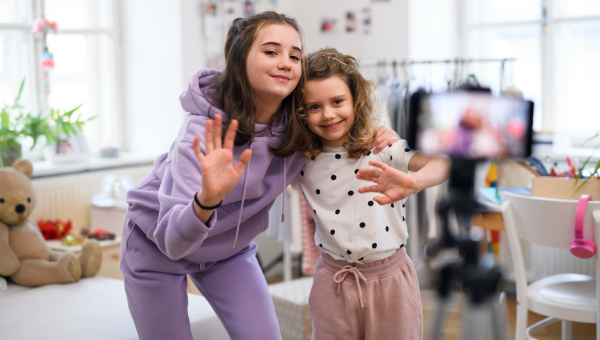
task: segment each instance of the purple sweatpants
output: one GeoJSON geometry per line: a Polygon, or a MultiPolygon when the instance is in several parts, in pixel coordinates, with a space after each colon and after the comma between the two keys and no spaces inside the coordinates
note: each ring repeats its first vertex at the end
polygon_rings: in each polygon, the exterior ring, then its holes
{"type": "Polygon", "coordinates": [[[186,274],[191,276],[193,282],[210,304],[225,327],[231,339],[258,339],[262,340],[281,339],[280,332],[273,304],[266,281],[255,256],[258,248],[253,242],[228,259],[204,264],[201,271],[200,265],[183,260],[171,260],[159,251],[155,244],[131,221],[125,221],[128,226],[124,229],[121,264],[129,307],[140,339],[192,339],[188,315],[187,282],[186,274]]]}

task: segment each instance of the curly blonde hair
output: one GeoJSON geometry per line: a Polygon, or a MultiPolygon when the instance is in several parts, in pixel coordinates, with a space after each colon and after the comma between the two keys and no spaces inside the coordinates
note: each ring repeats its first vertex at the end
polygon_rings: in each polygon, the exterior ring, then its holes
{"type": "MultiPolygon", "coordinates": [[[[308,55],[305,61],[306,65],[305,82],[330,78],[338,76],[345,81],[351,92],[354,105],[354,121],[348,132],[350,137],[350,142],[345,144],[350,158],[359,158],[363,151],[370,148],[376,133],[375,121],[376,98],[374,94],[375,86],[374,82],[365,78],[360,71],[357,59],[349,55],[342,54],[333,48],[324,48],[308,55]]],[[[307,113],[303,100],[294,117],[305,130],[301,138],[296,138],[296,148],[304,158],[312,160],[323,151],[323,143],[319,136],[309,129],[307,122],[307,113]]],[[[302,91],[300,98],[304,99],[304,88],[302,91]]]]}

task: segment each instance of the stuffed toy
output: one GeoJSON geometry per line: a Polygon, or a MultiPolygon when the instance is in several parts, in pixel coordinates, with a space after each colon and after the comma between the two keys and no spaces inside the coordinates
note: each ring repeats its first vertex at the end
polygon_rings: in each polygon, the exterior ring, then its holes
{"type": "Polygon", "coordinates": [[[13,282],[27,286],[38,286],[47,284],[68,283],[77,282],[80,278],[93,276],[99,271],[102,259],[102,253],[98,241],[89,241],[84,244],[79,255],[69,252],[62,252],[51,250],[45,241],[37,224],[28,219],[35,205],[35,198],[30,179],[33,171],[30,161],[20,159],[16,161],[12,167],[0,168],[0,276],[10,277],[13,282]]]}

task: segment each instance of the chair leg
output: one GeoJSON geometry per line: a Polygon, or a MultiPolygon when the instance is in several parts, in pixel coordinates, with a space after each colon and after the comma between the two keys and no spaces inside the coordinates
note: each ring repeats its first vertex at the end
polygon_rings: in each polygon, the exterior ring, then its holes
{"type": "Polygon", "coordinates": [[[562,325],[561,329],[562,333],[562,340],[572,340],[572,322],[570,321],[562,320],[562,325]]]}
{"type": "Polygon", "coordinates": [[[547,326],[557,322],[562,321],[562,320],[551,317],[542,320],[529,327],[526,329],[526,333],[527,339],[535,340],[533,339],[536,339],[531,336],[531,332],[533,332],[539,329],[547,326]]]}
{"type": "Polygon", "coordinates": [[[528,315],[528,309],[526,305],[521,304],[517,304],[516,326],[515,329],[515,340],[525,340],[526,338],[527,321],[528,315]]]}

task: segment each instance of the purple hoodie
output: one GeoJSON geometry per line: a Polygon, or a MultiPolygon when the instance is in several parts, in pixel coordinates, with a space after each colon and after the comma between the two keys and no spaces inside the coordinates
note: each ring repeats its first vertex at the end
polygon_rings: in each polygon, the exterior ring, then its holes
{"type": "MultiPolygon", "coordinates": [[[[210,104],[214,99],[214,91],[211,87],[216,81],[219,74],[217,70],[203,69],[198,71],[180,97],[183,109],[189,113],[169,151],[156,159],[153,170],[138,184],[128,192],[127,199],[129,206],[128,215],[162,253],[172,260],[185,259],[194,263],[205,263],[226,259],[241,250],[268,226],[268,212],[275,199],[294,178],[306,162],[298,153],[286,158],[278,158],[270,152],[268,146],[277,143],[276,136],[255,137],[251,145],[235,146],[233,150],[235,165],[244,149],[252,148],[252,156],[241,180],[233,190],[225,196],[221,207],[216,209],[206,225],[196,216],[192,205],[194,196],[202,187],[201,170],[193,149],[193,136],[199,136],[201,147],[204,152],[205,125],[208,119],[218,113],[222,114],[225,123],[228,116],[210,104]]],[[[266,125],[256,124],[257,132],[265,129],[266,125]]]]}

